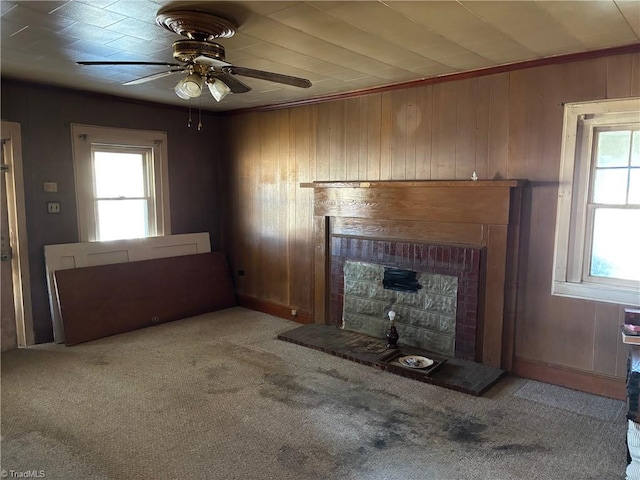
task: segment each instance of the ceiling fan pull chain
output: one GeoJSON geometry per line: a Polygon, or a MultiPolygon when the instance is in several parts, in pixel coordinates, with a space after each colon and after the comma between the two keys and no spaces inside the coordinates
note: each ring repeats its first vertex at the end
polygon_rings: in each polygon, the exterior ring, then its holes
{"type": "Polygon", "coordinates": [[[189,99],[189,108],[188,125],[187,123],[188,128],[190,128],[192,124],[191,111],[191,99],[189,99]]]}
{"type": "Polygon", "coordinates": [[[198,131],[201,131],[202,129],[201,113],[201,97],[199,97],[198,113],[199,115],[198,131]]]}

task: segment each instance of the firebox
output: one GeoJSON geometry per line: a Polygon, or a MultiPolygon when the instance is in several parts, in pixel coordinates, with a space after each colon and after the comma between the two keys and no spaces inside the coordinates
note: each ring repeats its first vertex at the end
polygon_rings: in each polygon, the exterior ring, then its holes
{"type": "Polygon", "coordinates": [[[388,311],[396,312],[395,323],[400,335],[400,343],[445,355],[477,361],[479,308],[482,248],[465,247],[331,236],[331,302],[330,321],[334,325],[383,339],[388,325],[388,311]]]}

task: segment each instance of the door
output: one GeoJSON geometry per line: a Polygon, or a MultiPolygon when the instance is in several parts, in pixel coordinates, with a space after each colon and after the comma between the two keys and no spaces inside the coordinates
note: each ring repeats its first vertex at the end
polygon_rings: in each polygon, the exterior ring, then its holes
{"type": "Polygon", "coordinates": [[[21,129],[18,123],[1,121],[2,169],[0,187],[0,208],[1,212],[0,227],[1,247],[0,306],[1,318],[0,329],[1,346],[3,350],[18,346],[26,346],[34,343],[28,252],[22,159],[21,129]]]}
{"type": "Polygon", "coordinates": [[[9,225],[7,209],[7,201],[6,176],[9,167],[5,162],[5,141],[2,139],[2,149],[0,167],[2,170],[0,176],[0,346],[2,351],[17,348],[17,336],[14,301],[13,294],[13,280],[11,264],[11,251],[9,231],[9,225]]]}

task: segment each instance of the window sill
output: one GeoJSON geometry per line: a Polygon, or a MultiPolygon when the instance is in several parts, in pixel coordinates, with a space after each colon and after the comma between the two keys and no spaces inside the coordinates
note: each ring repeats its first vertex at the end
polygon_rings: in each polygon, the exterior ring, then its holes
{"type": "Polygon", "coordinates": [[[557,281],[552,284],[552,295],[562,296],[587,300],[636,306],[640,304],[640,291],[636,288],[628,288],[598,284],[559,282],[557,281]]]}

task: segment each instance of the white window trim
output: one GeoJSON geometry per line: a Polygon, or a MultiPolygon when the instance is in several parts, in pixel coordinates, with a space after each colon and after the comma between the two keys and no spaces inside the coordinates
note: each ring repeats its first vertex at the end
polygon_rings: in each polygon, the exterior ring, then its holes
{"type": "Polygon", "coordinates": [[[151,148],[153,152],[153,164],[155,184],[156,236],[171,235],[169,190],[167,132],[126,129],[94,126],[78,124],[72,124],[71,128],[75,181],[79,239],[81,242],[96,241],[95,230],[95,219],[93,189],[93,180],[91,156],[91,143],[99,143],[110,145],[119,145],[151,148]]]}
{"type": "MultiPolygon", "coordinates": [[[[578,121],[586,116],[597,115],[592,124],[606,123],[607,118],[640,112],[640,98],[573,103],[565,104],[563,130],[562,152],[560,168],[558,201],[552,286],[552,294],[576,298],[629,305],[640,305],[640,289],[635,285],[614,285],[603,282],[590,282],[583,274],[583,261],[585,249],[589,247],[584,240],[584,234],[574,232],[584,232],[586,219],[586,197],[588,193],[588,183],[589,168],[579,168],[575,155],[580,151],[581,146],[578,142],[590,142],[590,138],[578,138],[578,121]]],[[[587,143],[587,148],[591,149],[591,144],[587,143]]]]}

